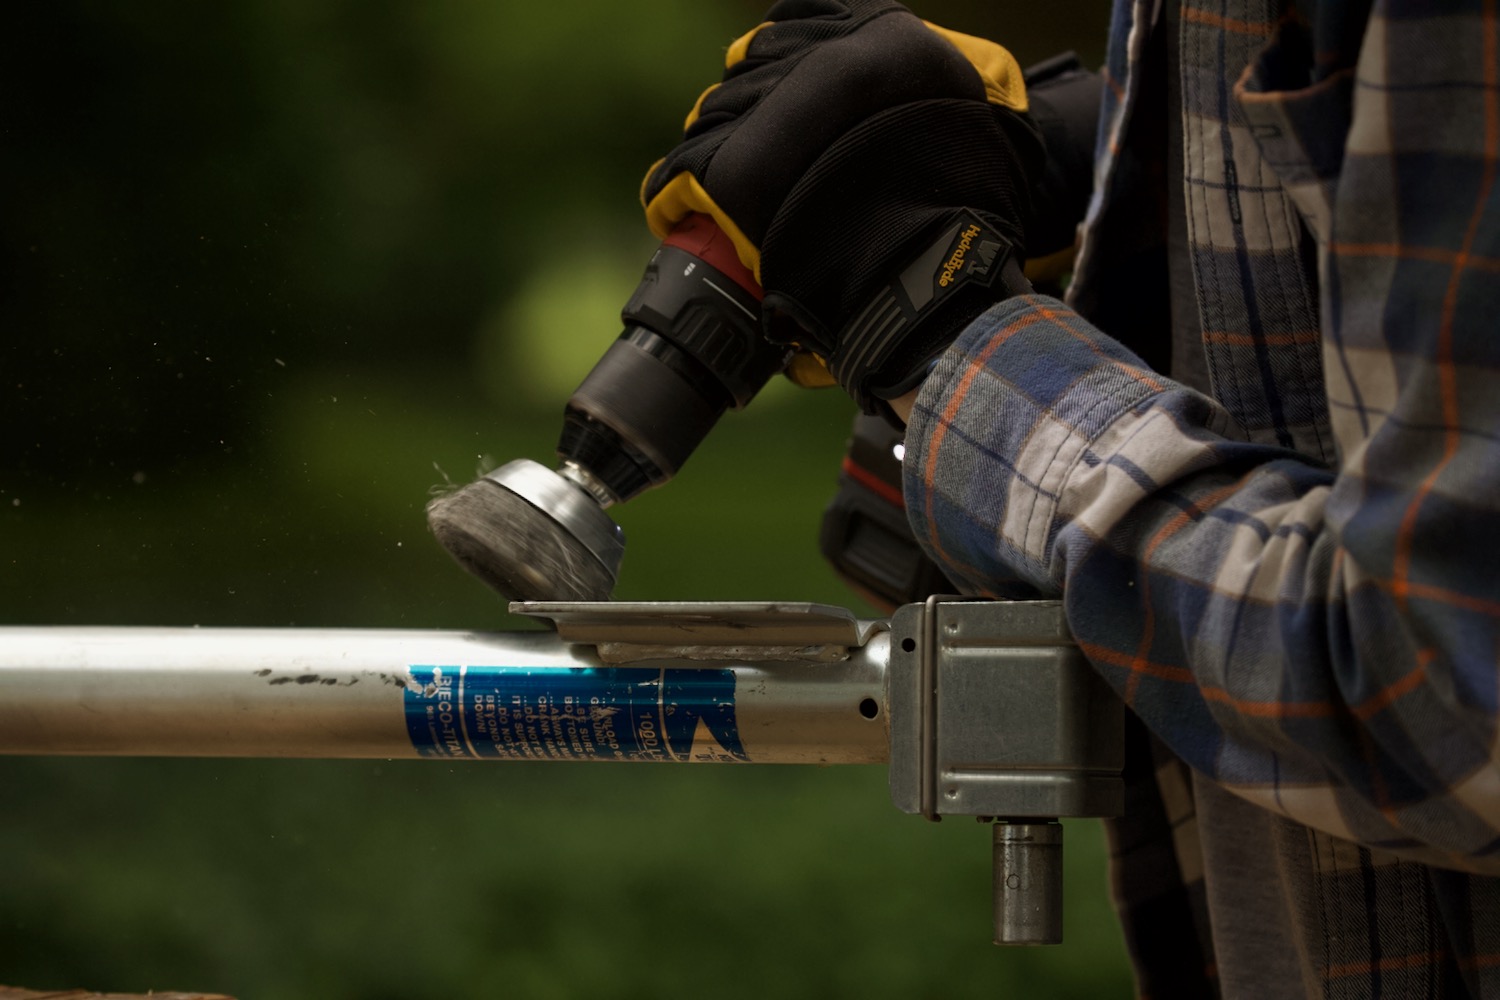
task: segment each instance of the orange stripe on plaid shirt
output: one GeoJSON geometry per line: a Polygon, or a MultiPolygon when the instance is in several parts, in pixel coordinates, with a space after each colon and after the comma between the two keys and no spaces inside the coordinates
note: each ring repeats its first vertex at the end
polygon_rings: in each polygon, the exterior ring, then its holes
{"type": "MultiPolygon", "coordinates": [[[[1210,508],[1242,487],[1244,478],[1231,485],[1214,490],[1193,502],[1189,509],[1182,511],[1165,524],[1150,540],[1142,556],[1142,565],[1151,565],[1156,551],[1162,544],[1210,508]]],[[[1145,618],[1140,641],[1124,696],[1127,705],[1134,705],[1142,671],[1135,665],[1149,662],[1147,654],[1154,640],[1155,622],[1155,609],[1151,597],[1151,576],[1142,575],[1141,602],[1145,610],[1145,618]]]]}
{"type": "Polygon", "coordinates": [[[1370,962],[1348,962],[1328,966],[1324,971],[1324,978],[1331,979],[1362,975],[1373,971],[1388,972],[1432,966],[1451,960],[1461,968],[1475,969],[1500,967],[1500,954],[1487,954],[1454,957],[1445,951],[1437,950],[1426,952],[1386,957],[1370,962]]]}
{"type": "Polygon", "coordinates": [[[928,526],[928,539],[934,550],[946,561],[962,570],[972,578],[978,576],[972,569],[951,556],[941,544],[937,530],[937,522],[933,508],[933,497],[935,493],[936,468],[948,430],[975,380],[995,351],[1019,331],[1039,321],[1040,317],[1034,313],[1022,317],[1020,321],[1001,331],[987,343],[983,351],[970,361],[949,399],[928,445],[927,461],[922,473],[926,498],[924,512],[928,526]]]}
{"type": "MultiPolygon", "coordinates": [[[[1200,683],[1200,691],[1205,701],[1224,705],[1245,716],[1263,718],[1328,718],[1340,713],[1339,706],[1331,702],[1293,702],[1282,700],[1253,700],[1236,697],[1221,686],[1200,683]]],[[[1197,679],[1189,670],[1153,662],[1139,653],[1132,655],[1096,644],[1080,643],[1079,648],[1092,662],[1125,668],[1132,671],[1131,681],[1138,683],[1139,677],[1149,677],[1176,683],[1197,684],[1197,679]]],[[[1348,710],[1358,719],[1367,720],[1392,704],[1402,696],[1418,688],[1426,676],[1426,668],[1434,656],[1433,651],[1424,649],[1417,665],[1404,676],[1348,710]]],[[[1129,690],[1134,695],[1133,685],[1129,690]]]]}
{"type": "MultiPolygon", "coordinates": [[[[923,470],[926,499],[924,514],[929,525],[928,538],[934,550],[953,566],[972,579],[983,575],[955,558],[941,546],[937,533],[935,514],[932,505],[937,465],[947,433],[974,382],[995,352],[1019,332],[1044,320],[1058,323],[1074,337],[1088,344],[1095,354],[1104,355],[1096,341],[1075,329],[1065,321],[1075,317],[1069,312],[1060,312],[1037,302],[1032,308],[1007,327],[994,334],[981,352],[970,360],[946,404],[928,446],[927,460],[923,470]]],[[[1113,359],[1109,359],[1114,366],[1136,381],[1158,391],[1166,386],[1149,373],[1135,369],[1113,359]]]]}
{"type": "Polygon", "coordinates": [[[1485,2],[1484,60],[1485,72],[1485,142],[1484,175],[1461,249],[1454,260],[1444,299],[1435,360],[1441,389],[1443,418],[1445,429],[1443,453],[1434,467],[1422,481],[1403,517],[1397,537],[1391,587],[1399,607],[1406,609],[1410,589],[1409,575],[1415,525],[1427,497],[1458,451],[1461,440],[1455,365],[1453,358],[1453,335],[1459,288],[1488,206],[1496,175],[1496,153],[1500,140],[1500,103],[1497,99],[1497,44],[1494,0],[1485,2]]]}
{"type": "Polygon", "coordinates": [[[1289,332],[1289,333],[1256,335],[1234,332],[1206,331],[1203,334],[1203,341],[1230,346],[1246,347],[1267,346],[1292,346],[1322,342],[1322,332],[1317,329],[1289,332]]]}
{"type": "MultiPolygon", "coordinates": [[[[1408,582],[1404,586],[1403,593],[1408,600],[1415,598],[1435,601],[1468,611],[1479,613],[1491,617],[1500,617],[1500,602],[1461,593],[1450,589],[1428,584],[1408,582]]],[[[1380,581],[1380,586],[1387,591],[1395,593],[1395,581],[1380,581]]]]}
{"type": "MultiPolygon", "coordinates": [[[[1459,260],[1461,252],[1442,247],[1407,246],[1393,243],[1346,243],[1334,241],[1330,243],[1330,252],[1337,256],[1352,257],[1382,257],[1426,261],[1451,266],[1459,260]]],[[[1463,255],[1464,263],[1469,269],[1500,274],[1500,259],[1473,255],[1463,255]]]]}
{"type": "Polygon", "coordinates": [[[1262,37],[1270,37],[1275,25],[1264,23],[1259,23],[1227,17],[1194,8],[1185,8],[1182,13],[1183,21],[1212,28],[1220,29],[1238,34],[1262,37]]]}

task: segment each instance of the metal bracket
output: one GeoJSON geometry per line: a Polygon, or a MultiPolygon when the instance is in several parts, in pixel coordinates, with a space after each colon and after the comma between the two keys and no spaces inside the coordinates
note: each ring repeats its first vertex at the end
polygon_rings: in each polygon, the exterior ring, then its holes
{"type": "Polygon", "coordinates": [[[995,941],[1006,944],[1054,943],[1061,939],[1061,829],[1057,817],[1116,816],[1123,810],[1123,705],[1073,644],[1059,601],[975,602],[938,596],[898,610],[892,621],[888,706],[891,738],[890,790],[896,807],[937,821],[946,814],[998,818],[994,831],[995,941]]]}
{"type": "Polygon", "coordinates": [[[1007,818],[1117,815],[1122,807],[1123,710],[1120,701],[1073,644],[1059,601],[971,602],[941,597],[899,609],[893,619],[889,708],[892,740],[891,795],[898,808],[934,819],[944,815],[1002,816],[1007,818]]]}
{"type": "Polygon", "coordinates": [[[848,609],[822,604],[790,602],[549,602],[512,602],[510,612],[552,621],[560,637],[569,642],[594,645],[602,662],[620,664],[650,659],[735,659],[754,662],[799,660],[820,663],[836,663],[848,659],[851,650],[864,647],[872,636],[888,627],[886,620],[859,620],[848,609]]]}

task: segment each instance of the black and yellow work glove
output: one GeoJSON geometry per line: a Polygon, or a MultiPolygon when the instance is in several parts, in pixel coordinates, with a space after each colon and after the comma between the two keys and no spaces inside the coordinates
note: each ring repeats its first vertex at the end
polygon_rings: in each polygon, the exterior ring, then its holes
{"type": "Polygon", "coordinates": [[[973,318],[998,299],[1029,289],[1019,269],[1031,183],[1041,172],[1045,151],[1029,118],[1022,73],[1010,53],[996,44],[928,25],[899,4],[877,0],[782,0],[768,12],[766,21],[729,47],[723,81],[704,92],[687,118],[683,141],[651,169],[641,189],[649,225],[662,238],[689,213],[708,213],[730,237],[766,292],[761,321],[768,337],[813,352],[866,412],[882,412],[883,403],[918,385],[934,359],[973,318]]]}

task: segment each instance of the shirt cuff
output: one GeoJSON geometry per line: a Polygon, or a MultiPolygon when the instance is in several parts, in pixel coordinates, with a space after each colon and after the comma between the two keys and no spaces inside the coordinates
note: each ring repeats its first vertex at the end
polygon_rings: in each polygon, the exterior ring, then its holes
{"type": "Polygon", "coordinates": [[[1054,557],[1055,536],[1068,517],[1063,493],[1076,468],[1100,463],[1094,445],[1126,415],[1166,389],[1180,387],[1151,371],[1141,360],[1056,299],[1038,294],[1006,299],[978,317],[940,358],[918,395],[908,426],[903,475],[908,515],[918,541],[948,574],[978,592],[1002,596],[1017,576],[1046,593],[1060,592],[1063,568],[1054,557]]]}

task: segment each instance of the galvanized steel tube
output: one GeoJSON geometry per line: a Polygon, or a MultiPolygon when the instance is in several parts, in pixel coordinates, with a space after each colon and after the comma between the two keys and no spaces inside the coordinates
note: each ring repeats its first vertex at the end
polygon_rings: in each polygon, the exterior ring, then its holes
{"type": "Polygon", "coordinates": [[[588,645],[567,644],[552,632],[491,633],[444,631],[88,627],[0,627],[0,754],[263,757],[608,760],[850,764],[888,761],[885,684],[889,639],[880,633],[840,663],[657,660],[632,666],[604,667],[588,645]]]}

